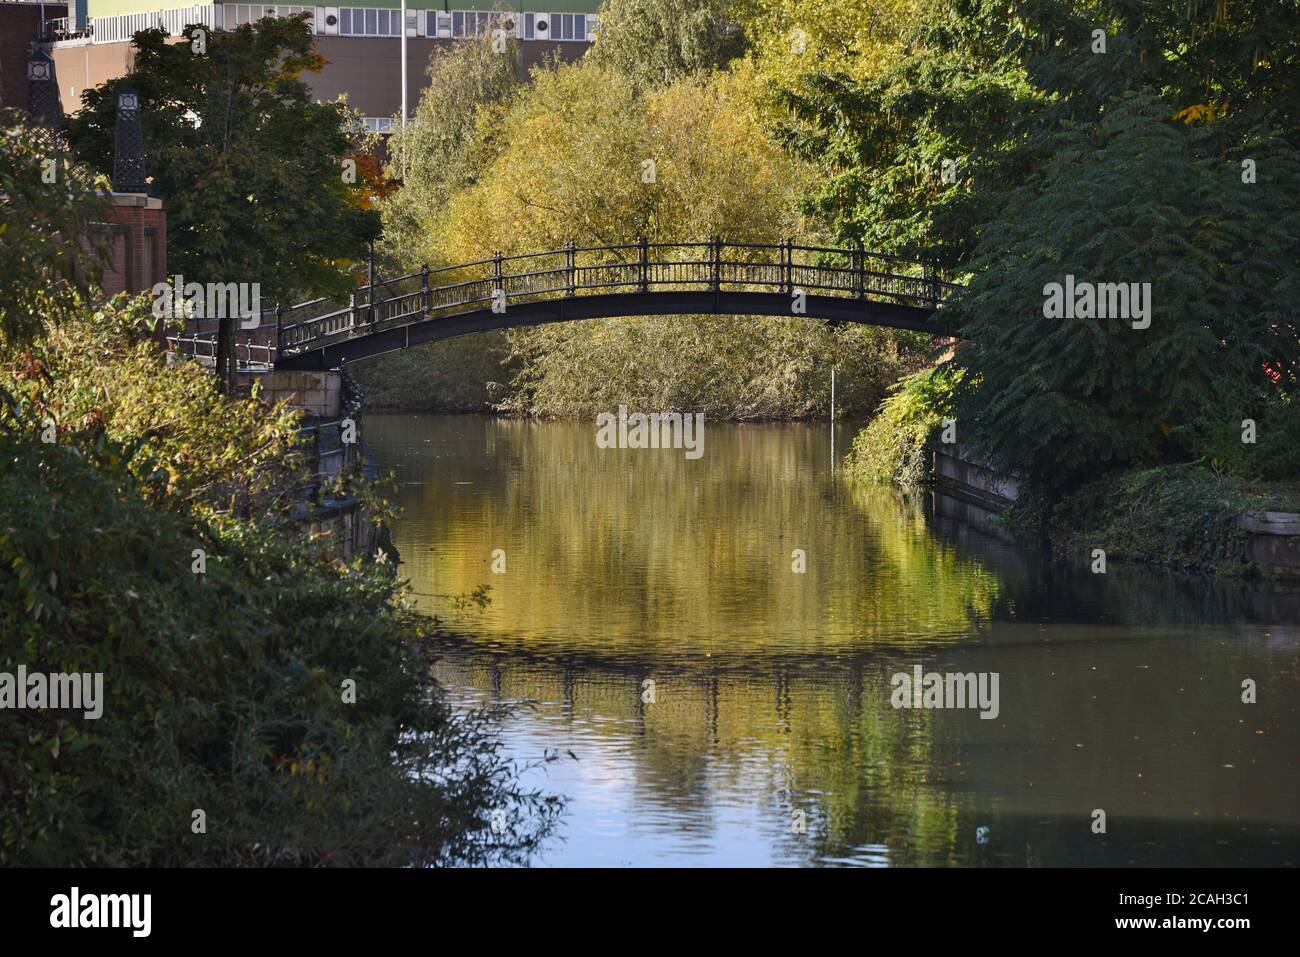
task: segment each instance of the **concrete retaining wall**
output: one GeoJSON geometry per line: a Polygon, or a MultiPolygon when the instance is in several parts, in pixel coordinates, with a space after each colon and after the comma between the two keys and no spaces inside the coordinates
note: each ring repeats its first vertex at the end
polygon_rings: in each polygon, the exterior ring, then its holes
{"type": "MultiPolygon", "coordinates": [[[[971,459],[962,446],[940,446],[934,451],[933,470],[936,485],[935,500],[936,513],[965,522],[982,525],[1017,499],[1022,485],[1021,477],[998,473],[971,459]]],[[[1241,515],[1241,526],[1249,533],[1245,551],[1246,559],[1280,577],[1300,577],[1300,513],[1253,511],[1241,515]]]]}
{"type": "Polygon", "coordinates": [[[1287,576],[1300,576],[1300,514],[1280,512],[1244,512],[1240,523],[1249,534],[1246,547],[1246,556],[1248,560],[1269,569],[1275,574],[1287,576]]]}
{"type": "Polygon", "coordinates": [[[336,557],[345,559],[358,554],[374,556],[380,545],[380,530],[374,525],[370,511],[354,499],[317,507],[305,518],[304,526],[318,546],[336,557]]]}
{"type": "Polygon", "coordinates": [[[267,372],[246,374],[249,382],[255,380],[261,384],[263,401],[273,405],[286,398],[295,407],[308,414],[327,419],[342,415],[343,387],[341,374],[337,372],[313,372],[276,370],[267,372]]]}
{"type": "Polygon", "coordinates": [[[1018,476],[1000,473],[976,461],[962,445],[942,445],[935,448],[933,460],[933,473],[938,488],[946,494],[967,503],[995,513],[1004,509],[1018,498],[1023,480],[1018,476]]]}

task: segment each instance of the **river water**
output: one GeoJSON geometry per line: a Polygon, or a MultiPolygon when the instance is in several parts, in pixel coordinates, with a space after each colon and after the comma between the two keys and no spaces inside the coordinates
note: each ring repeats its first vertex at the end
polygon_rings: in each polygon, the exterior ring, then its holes
{"type": "MultiPolygon", "coordinates": [[[[554,423],[472,416],[368,415],[364,435],[382,470],[396,477],[394,539],[420,604],[460,637],[448,639],[435,675],[460,708],[505,701],[525,705],[501,728],[507,753],[523,763],[559,753],[525,780],[569,801],[558,834],[535,859],[536,865],[1251,865],[1296,863],[1300,851],[1300,595],[1176,576],[1112,562],[1105,575],[1059,565],[884,489],[854,487],[833,471],[828,425],[708,425],[703,457],[690,461],[681,450],[598,449],[594,422],[554,423]],[[996,706],[894,708],[895,674],[912,674],[941,673],[997,675],[996,706]],[[451,599],[490,585],[487,608],[451,599]],[[1242,702],[1246,680],[1254,682],[1256,703],[1242,702]]],[[[836,453],[844,452],[853,430],[836,429],[836,453]]]]}

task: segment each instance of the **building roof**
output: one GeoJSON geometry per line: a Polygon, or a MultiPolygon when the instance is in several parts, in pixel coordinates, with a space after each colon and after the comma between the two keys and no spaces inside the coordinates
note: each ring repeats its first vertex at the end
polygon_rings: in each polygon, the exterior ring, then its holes
{"type": "MultiPolygon", "coordinates": [[[[576,13],[596,13],[601,5],[602,0],[444,0],[407,0],[407,7],[411,10],[489,11],[498,10],[517,12],[576,13]]],[[[88,0],[87,16],[104,17],[124,14],[149,13],[165,10],[222,5],[221,0],[183,2],[179,0],[88,0]]],[[[317,3],[313,6],[399,8],[399,0],[338,0],[329,4],[317,3]]],[[[268,6],[276,4],[258,4],[268,6]]]]}

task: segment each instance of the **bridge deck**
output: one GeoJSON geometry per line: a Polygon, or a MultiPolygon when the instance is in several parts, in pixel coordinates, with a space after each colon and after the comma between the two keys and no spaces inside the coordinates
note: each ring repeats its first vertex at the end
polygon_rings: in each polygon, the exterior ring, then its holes
{"type": "Polygon", "coordinates": [[[410,274],[360,287],[346,303],[318,300],[296,306],[277,316],[274,365],[278,368],[321,369],[419,344],[479,332],[579,319],[661,314],[803,315],[820,319],[946,333],[935,315],[956,287],[927,262],[855,249],[775,244],[708,242],[650,243],[643,239],[619,246],[576,247],[492,258],[410,274]]]}

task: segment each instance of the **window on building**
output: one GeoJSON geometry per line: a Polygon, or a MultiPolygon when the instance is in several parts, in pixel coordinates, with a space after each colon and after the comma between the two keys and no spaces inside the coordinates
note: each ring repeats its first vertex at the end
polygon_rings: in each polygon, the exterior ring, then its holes
{"type": "Polygon", "coordinates": [[[537,40],[560,39],[562,32],[560,21],[561,15],[540,12],[533,14],[525,14],[524,38],[537,40]]]}
{"type": "MultiPolygon", "coordinates": [[[[477,37],[487,35],[495,28],[504,26],[505,18],[491,12],[483,11],[452,11],[449,23],[440,19],[439,24],[440,30],[450,27],[450,34],[440,32],[439,35],[461,38],[477,37]]],[[[439,14],[440,18],[447,18],[448,14],[439,14]]]]}
{"type": "MultiPolygon", "coordinates": [[[[452,38],[471,38],[489,35],[496,29],[506,29],[526,40],[554,40],[586,43],[594,38],[599,28],[598,17],[586,14],[524,12],[521,17],[486,11],[453,11],[423,11],[426,34],[431,37],[452,38]]],[[[340,7],[339,12],[339,32],[344,35],[365,36],[400,36],[402,27],[399,10],[391,9],[340,7]]],[[[226,4],[226,22],[243,23],[253,21],[268,14],[283,16],[314,8],[293,6],[268,8],[256,5],[240,4],[226,4]]],[[[412,17],[418,17],[421,13],[412,11],[412,17]]]]}
{"type": "Polygon", "coordinates": [[[344,35],[363,36],[398,36],[400,29],[400,12],[396,10],[369,8],[339,8],[339,32],[344,35]]]}
{"type": "Polygon", "coordinates": [[[555,13],[550,15],[550,37],[555,40],[574,41],[586,41],[587,35],[586,14],[555,13]]]}
{"type": "MultiPolygon", "coordinates": [[[[236,4],[227,3],[222,6],[223,24],[225,28],[251,23],[267,16],[284,18],[304,12],[314,12],[314,7],[297,5],[268,5],[240,3],[236,4]]],[[[186,18],[185,23],[193,22],[186,18]]],[[[163,13],[164,19],[168,13],[163,13]]]]}
{"type": "Polygon", "coordinates": [[[452,14],[445,12],[430,11],[428,15],[427,30],[429,36],[447,38],[452,36],[452,14]]]}

